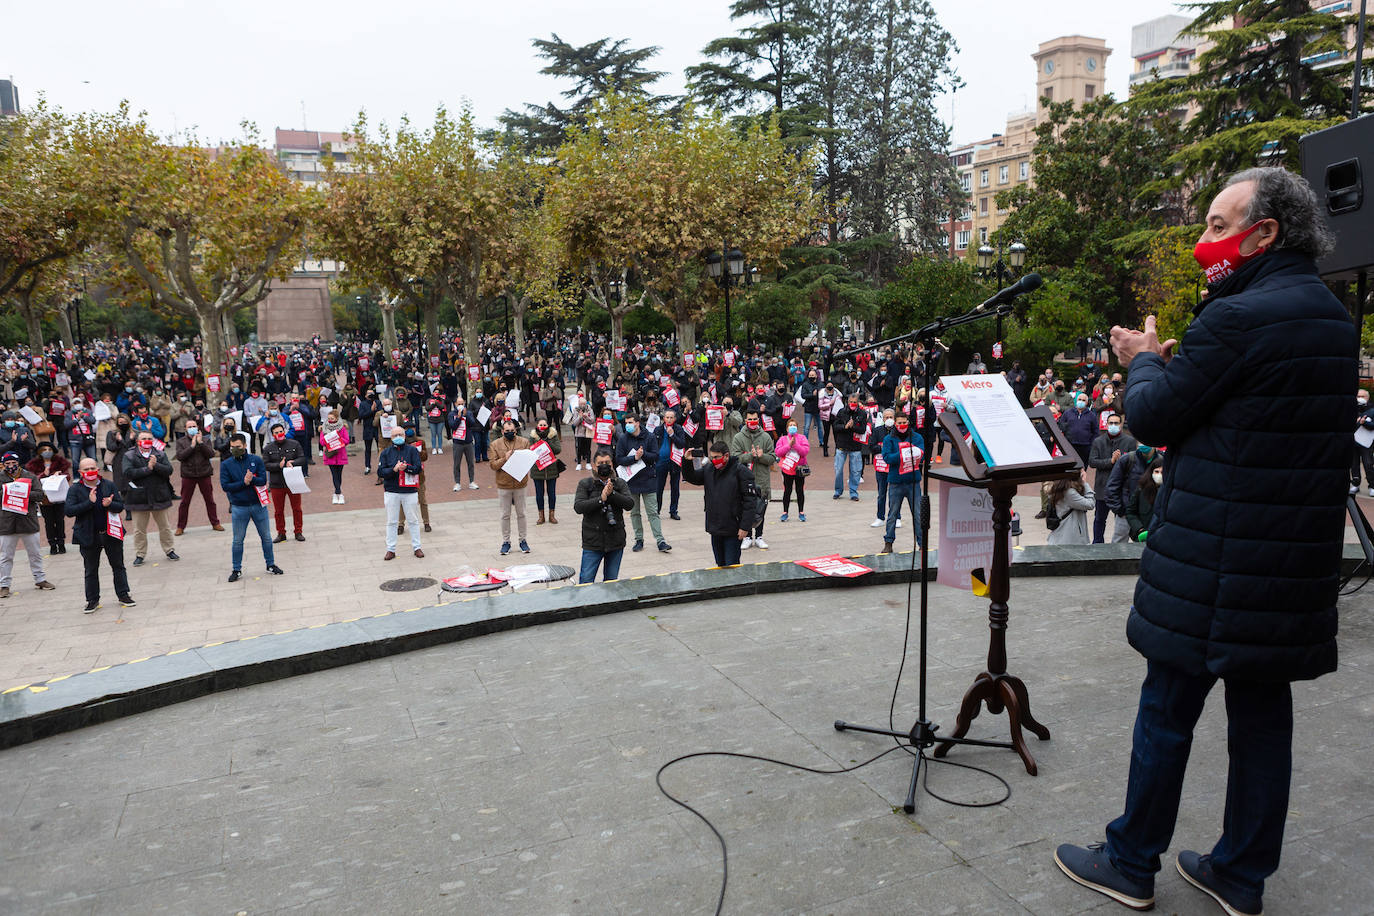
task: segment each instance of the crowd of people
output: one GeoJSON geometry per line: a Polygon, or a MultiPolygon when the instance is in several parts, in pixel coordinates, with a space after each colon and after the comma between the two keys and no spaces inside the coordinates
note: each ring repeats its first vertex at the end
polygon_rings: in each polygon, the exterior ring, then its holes
{"type": "MultiPolygon", "coordinates": [[[[932,463],[960,460],[948,434],[927,427],[927,415],[954,408],[942,381],[929,393],[922,387],[925,353],[919,344],[839,356],[828,346],[793,347],[779,354],[748,347],[679,355],[665,339],[645,339],[614,353],[605,337],[574,331],[540,336],[518,354],[504,337],[483,338],[477,364],[464,361],[460,340],[446,335],[438,353],[424,359],[412,341],[387,354],[377,342],[233,348],[220,372],[205,373],[194,345],[131,340],[92,343],[79,352],[54,346],[38,357],[21,349],[0,354],[4,364],[0,481],[31,480],[30,515],[0,515],[0,596],[9,596],[15,550],[25,547],[39,588],[52,588],[42,565],[39,520],[50,555],[66,552],[68,518],[85,564],[86,610],[98,608],[100,555],[114,569],[119,600],[132,603],[123,569],[123,522],[132,523],[134,567],[148,558],[148,527],[156,527],[160,551],[172,562],[198,496],[212,530],[224,532],[219,501],[229,504],[232,582],[242,576],[242,546],[250,526],[259,534],[267,571],[282,574],[271,545],[307,537],[299,485],[319,463],[329,470],[333,504],[344,504],[343,476],[351,467],[381,486],[386,513],[384,559],[391,560],[408,525],[412,554],[423,558],[422,533],[431,531],[426,482],[447,449],[454,492],[479,489],[476,466],[487,462],[494,473],[501,525],[500,555],[531,552],[526,493],[534,489],[536,526],[558,524],[559,481],[569,469],[580,473],[572,508],[582,517],[584,566],[596,559],[605,578],[616,578],[620,561],[615,545],[672,551],[664,521],[678,521],[682,480],[707,489],[706,525],[717,563],[737,563],[742,550],[769,548],[765,530],[775,482],[783,499],[776,521],[806,523],[807,482],[820,469],[835,501],[861,502],[860,484],[870,473],[877,486],[872,528],[882,529],[882,551],[891,552],[905,514],[917,530],[922,455],[933,448],[932,463]],[[104,529],[81,523],[95,492],[90,471],[114,492],[104,529]],[[537,449],[543,459],[517,476],[504,471],[513,453],[537,449]]],[[[1086,363],[1065,378],[1052,366],[1032,378],[1014,360],[1002,373],[1023,404],[1047,406],[1085,466],[1082,478],[1044,487],[1041,513],[1053,544],[1146,539],[1165,455],[1132,437],[1123,408],[1123,376],[1086,363]]],[[[1362,465],[1374,496],[1368,448],[1352,465],[1352,493],[1362,465]]],[[[1358,423],[1374,429],[1374,413],[1362,391],[1358,423]]],[[[989,371],[976,353],[968,373],[989,371]]]]}

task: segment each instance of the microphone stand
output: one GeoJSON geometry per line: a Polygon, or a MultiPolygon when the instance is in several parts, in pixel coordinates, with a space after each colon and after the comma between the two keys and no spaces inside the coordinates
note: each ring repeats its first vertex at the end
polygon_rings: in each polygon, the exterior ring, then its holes
{"type": "Polygon", "coordinates": [[[981,305],[960,316],[938,319],[913,332],[871,346],[848,351],[843,356],[891,343],[916,338],[925,344],[927,353],[922,372],[923,386],[926,392],[922,429],[922,437],[926,444],[921,461],[922,483],[919,556],[920,566],[918,716],[910,731],[902,732],[886,728],[857,725],[838,719],[833,724],[837,731],[852,731],[883,735],[901,739],[916,749],[909,789],[903,808],[906,814],[915,812],[915,797],[922,767],[927,761],[925,751],[936,744],[960,744],[1016,750],[1011,742],[949,737],[935,738],[938,727],[929,720],[927,713],[928,628],[929,604],[928,560],[931,518],[929,489],[932,439],[940,434],[930,398],[934,385],[934,368],[936,348],[948,353],[938,336],[950,329],[992,317],[1005,317],[1011,314],[1014,303],[1008,302],[989,308],[981,305]]]}

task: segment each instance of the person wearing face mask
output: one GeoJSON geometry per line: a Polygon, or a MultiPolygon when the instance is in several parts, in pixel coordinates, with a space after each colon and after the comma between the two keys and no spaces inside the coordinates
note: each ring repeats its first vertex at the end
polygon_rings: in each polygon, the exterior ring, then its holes
{"type": "MultiPolygon", "coordinates": [[[[1114,412],[1107,415],[1107,423],[1105,431],[1094,439],[1089,455],[1088,466],[1094,470],[1093,490],[1095,500],[1092,544],[1104,543],[1106,521],[1111,512],[1107,491],[1113,467],[1124,458],[1128,459],[1136,451],[1137,442],[1131,435],[1123,430],[1122,416],[1114,412]]],[[[1118,515],[1113,541],[1125,540],[1127,536],[1125,521],[1118,515]]]]}
{"type": "Polygon", "coordinates": [[[384,502],[386,510],[386,550],[383,559],[388,561],[394,559],[398,533],[402,515],[408,524],[412,550],[415,557],[423,558],[419,496],[420,475],[422,471],[422,459],[418,447],[406,443],[410,439],[405,428],[399,426],[392,429],[389,446],[380,454],[377,474],[384,488],[384,502]]]}
{"type": "Polygon", "coordinates": [[[603,581],[617,580],[627,538],[625,531],[624,514],[634,503],[628,484],[614,472],[614,456],[610,447],[602,446],[597,449],[593,465],[594,475],[581,480],[575,492],[574,511],[582,517],[582,554],[579,583],[595,582],[598,568],[602,569],[603,581]]]}
{"type": "Polygon", "coordinates": [[[1124,522],[1125,514],[1136,486],[1157,456],[1157,448],[1138,442],[1134,452],[1124,454],[1113,466],[1110,472],[1106,489],[1106,497],[1112,512],[1116,513],[1124,522]]]}
{"type": "Polygon", "coordinates": [[[3,413],[3,428],[0,428],[0,451],[13,452],[20,457],[21,466],[31,460],[37,446],[37,440],[32,430],[17,411],[10,410],[3,413]]]}
{"type": "Polygon", "coordinates": [[[134,607],[135,602],[130,592],[123,552],[123,526],[113,528],[119,536],[112,535],[112,520],[117,520],[124,507],[119,491],[112,482],[102,478],[94,460],[84,457],[80,462],[78,482],[69,487],[64,506],[64,513],[73,519],[72,540],[79,548],[83,562],[85,603],[84,614],[94,613],[100,606],[100,584],[99,575],[100,559],[103,553],[111,568],[115,591],[121,607],[134,607]]]}
{"type": "Polygon", "coordinates": [[[893,425],[883,438],[881,446],[881,456],[887,468],[886,518],[883,553],[892,553],[897,529],[901,524],[901,511],[903,500],[907,503],[917,545],[921,543],[921,517],[917,508],[918,490],[920,483],[924,440],[913,431],[909,417],[903,414],[895,416],[893,425]]]}
{"type": "Polygon", "coordinates": [[[759,509],[759,497],[754,481],[755,475],[731,455],[724,443],[713,441],[709,447],[706,460],[698,466],[698,461],[704,457],[697,448],[686,454],[682,470],[684,479],[690,484],[702,487],[705,516],[705,530],[710,537],[715,562],[718,567],[739,565],[741,556],[741,544],[755,526],[759,509]]]}
{"type": "Polygon", "coordinates": [[[1062,414],[1059,420],[1059,426],[1078,454],[1084,466],[1088,466],[1092,444],[1098,433],[1099,420],[1097,412],[1092,410],[1087,393],[1080,390],[1075,395],[1073,406],[1062,414]]]}
{"type": "Polygon", "coordinates": [[[250,451],[257,452],[259,439],[268,439],[268,430],[263,428],[258,432],[269,409],[269,402],[257,381],[249,391],[249,396],[243,401],[243,421],[241,431],[245,432],[250,451]]]}
{"type": "MultiPolygon", "coordinates": [[[[38,516],[44,499],[38,476],[22,467],[17,454],[11,451],[0,455],[0,489],[16,482],[26,481],[28,485],[26,511],[22,513],[11,511],[0,512],[0,599],[9,597],[14,559],[18,548],[22,544],[27,554],[36,589],[44,590],[56,588],[47,579],[40,545],[38,516]]],[[[53,453],[54,446],[44,442],[45,449],[53,453]]]]}
{"type": "Polygon", "coordinates": [[[341,505],[346,502],[342,492],[342,480],[343,470],[348,462],[347,446],[350,440],[348,426],[342,421],[339,408],[329,408],[320,430],[320,446],[323,464],[329,469],[333,486],[332,504],[341,505]],[[335,443],[339,443],[337,448],[329,447],[335,443]]]}
{"type": "Polygon", "coordinates": [[[625,415],[623,432],[615,441],[616,466],[628,468],[642,462],[642,467],[628,480],[629,490],[634,500],[630,517],[635,536],[633,552],[644,550],[644,515],[648,518],[650,531],[662,553],[672,550],[663,537],[658,509],[656,466],[661,437],[656,432],[645,431],[642,417],[633,413],[625,415]]]}
{"type": "Polygon", "coordinates": [[[819,438],[819,443],[822,449],[823,457],[829,457],[829,442],[832,430],[832,416],[843,407],[842,397],[835,387],[833,380],[827,380],[824,388],[817,393],[817,412],[820,429],[819,438]]]}
{"type": "Polygon", "coordinates": [[[889,503],[888,485],[890,468],[884,456],[886,437],[892,434],[895,427],[895,410],[890,408],[883,411],[875,423],[870,423],[868,448],[871,449],[874,469],[874,480],[877,488],[876,517],[870,524],[870,528],[885,528],[889,503]]]}
{"type": "Polygon", "coordinates": [[[214,447],[196,419],[185,423],[182,436],[176,440],[175,457],[181,467],[181,484],[177,522],[174,536],[182,536],[189,517],[190,506],[196,492],[200,492],[206,507],[207,515],[213,530],[223,531],[213,493],[212,481],[213,471],[212,461],[216,453],[214,447]]]}
{"type": "Polygon", "coordinates": [[[220,433],[213,438],[213,447],[222,461],[230,457],[231,438],[238,430],[235,421],[231,419],[225,419],[219,425],[220,433]]]}
{"type": "MultiPolygon", "coordinates": [[[[563,463],[561,459],[542,469],[534,466],[530,471],[530,477],[533,482],[538,515],[536,525],[545,524],[545,502],[547,501],[547,521],[551,524],[558,524],[555,513],[556,505],[556,490],[557,482],[563,463]]],[[[547,442],[555,456],[561,453],[561,437],[557,430],[551,428],[548,419],[541,418],[536,422],[535,437],[531,445],[540,441],[547,442]]]]}
{"type": "Polygon", "coordinates": [[[131,418],[123,414],[118,414],[115,419],[113,429],[106,437],[106,450],[112,472],[112,482],[122,493],[124,488],[123,467],[123,459],[127,452],[133,448],[136,440],[131,428],[131,418]]]}
{"type": "Polygon", "coordinates": [[[1159,489],[1163,481],[1163,463],[1160,455],[1156,457],[1139,480],[1126,510],[1125,519],[1129,527],[1129,540],[1136,542],[1146,541],[1159,489]]]}
{"type": "Polygon", "coordinates": [[[821,423],[819,403],[819,396],[821,389],[815,368],[807,369],[805,377],[798,389],[802,396],[802,407],[803,419],[801,434],[809,440],[813,427],[819,431],[821,423]]]}
{"type": "Polygon", "coordinates": [[[592,469],[592,443],[594,432],[594,414],[583,389],[579,389],[567,399],[564,419],[573,432],[575,444],[575,470],[581,470],[584,464],[592,469]]]}
{"type": "Polygon", "coordinates": [[[1053,392],[1053,388],[1046,376],[1042,373],[1038,378],[1036,384],[1031,390],[1029,397],[1031,406],[1035,406],[1050,397],[1053,392]]]}
{"type": "Polygon", "coordinates": [[[1050,545],[1077,545],[1089,543],[1089,532],[1088,513],[1094,509],[1095,501],[1092,490],[1087,487],[1087,468],[1082,468],[1077,479],[1053,481],[1048,496],[1048,511],[1054,514],[1059,520],[1056,528],[1049,533],[1046,543],[1050,545]]]}
{"type": "Polygon", "coordinates": [[[269,422],[269,441],[263,446],[262,457],[268,472],[270,496],[272,500],[275,525],[277,534],[274,543],[280,543],[286,541],[285,506],[289,500],[291,509],[295,540],[304,542],[301,495],[290,490],[286,483],[282,472],[285,468],[303,465],[304,453],[298,441],[287,435],[285,421],[277,417],[269,422]]]}
{"type": "Polygon", "coordinates": [[[783,478],[783,510],[779,518],[780,524],[789,521],[789,512],[792,495],[795,488],[799,520],[806,523],[804,490],[806,477],[810,472],[808,461],[810,443],[806,436],[799,431],[795,414],[789,421],[784,434],[780,436],[774,450],[783,478]]]}
{"type": "Polygon", "coordinates": [[[300,462],[304,477],[308,478],[310,465],[314,463],[313,454],[315,437],[315,424],[318,417],[317,411],[297,393],[292,393],[282,410],[281,417],[287,431],[288,437],[296,441],[301,448],[303,456],[300,462]]]}
{"type": "Polygon", "coordinates": [[[490,450],[490,464],[496,475],[496,484],[500,497],[502,545],[499,552],[504,556],[510,552],[511,514],[515,514],[518,526],[519,546],[522,552],[530,553],[526,535],[525,492],[529,479],[527,474],[518,480],[501,470],[512,453],[529,447],[529,440],[517,435],[517,421],[510,416],[501,421],[501,437],[491,443],[490,450]]]}
{"type": "Polygon", "coordinates": [[[844,405],[832,417],[831,426],[835,437],[836,451],[834,465],[835,478],[833,499],[838,500],[843,496],[847,468],[849,493],[851,501],[859,502],[858,489],[862,472],[862,445],[856,437],[862,436],[869,427],[867,412],[860,405],[859,395],[856,391],[848,397],[844,405]]]}
{"type": "Polygon", "coordinates": [[[160,546],[169,560],[180,560],[174,549],[172,529],[167,511],[171,506],[174,494],[170,480],[173,470],[165,449],[156,449],[154,434],[146,429],[137,434],[135,446],[124,454],[122,462],[123,502],[132,515],[135,527],[134,535],[135,557],[132,566],[137,567],[143,565],[147,550],[147,530],[150,519],[157,525],[160,546]]]}
{"type": "MultiPolygon", "coordinates": [[[[381,410],[382,402],[371,385],[367,385],[357,403],[357,414],[364,451],[364,477],[372,473],[372,456],[374,444],[379,441],[376,417],[381,410]]],[[[383,447],[387,440],[380,440],[383,447]]]]}
{"type": "Polygon", "coordinates": [[[96,438],[96,422],[84,396],[79,395],[72,399],[71,407],[63,422],[67,435],[68,447],[71,457],[71,462],[78,462],[82,456],[95,458],[96,438]]]}
{"type": "MultiPolygon", "coordinates": [[[[1364,469],[1365,480],[1369,487],[1369,495],[1374,497],[1374,442],[1370,445],[1361,445],[1357,442],[1351,465],[1351,482],[1349,493],[1354,496],[1358,491],[1360,484],[1360,467],[1364,469]]],[[[1357,393],[1356,404],[1357,408],[1356,431],[1361,429],[1374,431],[1374,407],[1370,407],[1368,390],[1360,389],[1357,393]]]]}
{"type": "Polygon", "coordinates": [[[231,552],[232,568],[227,581],[234,582],[240,580],[244,540],[249,522],[253,524],[259,538],[267,571],[275,575],[283,575],[283,570],[275,564],[273,543],[270,534],[267,487],[268,473],[263,459],[248,452],[248,436],[240,431],[229,435],[229,452],[220,465],[220,484],[230,505],[232,533],[231,552]]]}
{"type": "MultiPolygon", "coordinates": [[[[1320,279],[1317,264],[1335,244],[1325,219],[1325,204],[1302,177],[1281,168],[1256,168],[1233,175],[1210,203],[1194,255],[1209,284],[1178,354],[1175,340],[1161,340],[1152,315],[1142,331],[1113,327],[1110,340],[1120,365],[1129,369],[1124,410],[1138,439],[1168,448],[1127,624],[1127,640],[1146,660],[1121,816],[1106,826],[1106,843],[1090,847],[1060,846],[1055,860],[1076,882],[1142,909],[1153,904],[1154,880],[1174,830],[1195,726],[1218,679],[1224,682],[1228,764],[1220,838],[1208,854],[1183,849],[1172,864],[1188,882],[1234,913],[1262,913],[1264,885],[1280,864],[1293,764],[1293,681],[1314,679],[1337,669],[1338,600],[1351,456],[1351,392],[1356,388],[1358,335],[1347,310],[1320,279]]],[[[1200,805],[1192,803],[1190,822],[1197,823],[1200,805]]]]}
{"type": "Polygon", "coordinates": [[[475,446],[476,422],[469,412],[465,400],[460,393],[455,400],[452,408],[447,412],[446,423],[454,479],[453,492],[459,492],[463,487],[462,466],[466,461],[468,485],[470,489],[478,489],[479,485],[475,482],[475,446]]]}
{"type": "Polygon", "coordinates": [[[684,429],[678,421],[679,415],[676,409],[669,408],[663,412],[663,425],[654,431],[657,443],[655,450],[656,459],[655,472],[657,483],[657,509],[661,520],[665,489],[669,494],[669,519],[681,521],[679,513],[681,467],[672,461],[672,448],[687,449],[688,441],[684,429]]]}
{"type": "MultiPolygon", "coordinates": [[[[116,422],[119,415],[110,393],[106,392],[100,396],[100,400],[105,405],[102,412],[107,414],[106,418],[94,420],[95,444],[98,450],[98,465],[108,471],[112,469],[112,463],[107,446],[110,433],[116,431],[116,422]]],[[[75,468],[79,464],[79,458],[73,456],[73,464],[75,468]]]]}
{"type": "Polygon", "coordinates": [[[758,410],[748,410],[745,415],[744,429],[737,433],[731,443],[731,453],[741,464],[752,471],[759,500],[755,517],[755,523],[741,543],[741,550],[753,548],[768,549],[768,544],[762,539],[767,505],[771,497],[771,471],[777,460],[773,439],[761,426],[761,418],[758,410]]]}
{"type": "MultiPolygon", "coordinates": [[[[63,501],[51,502],[44,491],[39,494],[47,541],[50,555],[66,553],[63,501]]],[[[37,455],[24,467],[40,480],[57,475],[70,479],[72,470],[71,462],[57,452],[56,447],[51,443],[41,443],[37,455]]]]}

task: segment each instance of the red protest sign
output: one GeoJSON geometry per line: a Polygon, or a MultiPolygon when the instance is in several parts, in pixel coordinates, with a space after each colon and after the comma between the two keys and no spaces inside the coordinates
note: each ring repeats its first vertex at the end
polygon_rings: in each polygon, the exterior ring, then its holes
{"type": "Polygon", "coordinates": [[[599,445],[611,445],[614,431],[614,421],[608,420],[598,420],[596,423],[594,441],[599,445]]]}
{"type": "Polygon", "coordinates": [[[836,554],[799,561],[794,561],[799,565],[809,569],[823,576],[832,577],[854,578],[873,572],[870,568],[836,554]]]}
{"type": "Polygon", "coordinates": [[[715,405],[707,405],[705,415],[707,431],[721,431],[724,427],[724,419],[725,411],[723,406],[715,405]]]}
{"type": "Polygon", "coordinates": [[[541,470],[545,469],[552,465],[557,460],[547,440],[537,442],[532,446],[530,450],[534,454],[536,467],[541,470]]]}

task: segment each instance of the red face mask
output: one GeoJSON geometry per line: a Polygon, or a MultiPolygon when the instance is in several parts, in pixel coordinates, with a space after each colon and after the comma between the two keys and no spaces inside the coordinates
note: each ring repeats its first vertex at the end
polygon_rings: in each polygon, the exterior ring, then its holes
{"type": "Polygon", "coordinates": [[[729,459],[724,456],[714,456],[710,458],[710,460],[713,466],[717,469],[723,468],[729,459]]]}
{"type": "Polygon", "coordinates": [[[750,430],[754,430],[758,429],[759,425],[759,421],[755,420],[746,420],[746,425],[750,430]]]}
{"type": "Polygon", "coordinates": [[[83,479],[88,482],[94,482],[99,479],[99,470],[94,469],[80,471],[80,474],[83,479]]]}
{"type": "Polygon", "coordinates": [[[284,431],[278,430],[273,433],[274,440],[278,441],[282,441],[285,439],[286,435],[284,431]]]}
{"type": "Polygon", "coordinates": [[[1257,223],[1243,232],[1217,241],[1197,243],[1194,250],[1195,258],[1205,272],[1206,280],[1209,285],[1227,278],[1245,263],[1265,253],[1266,249],[1258,248],[1249,254],[1243,254],[1240,250],[1241,243],[1258,229],[1261,224],[1257,223]]]}
{"type": "Polygon", "coordinates": [[[909,428],[909,424],[898,424],[894,427],[899,434],[904,435],[908,432],[909,428]]]}

